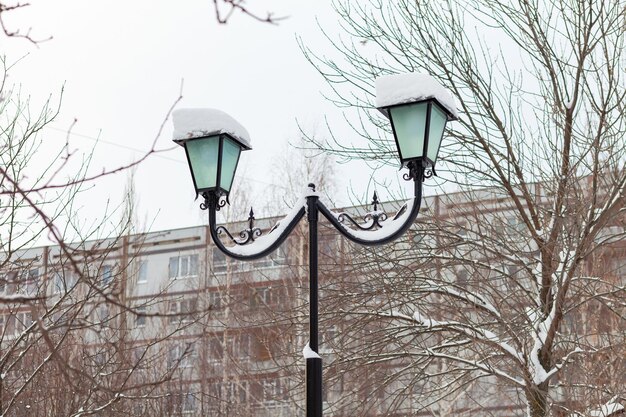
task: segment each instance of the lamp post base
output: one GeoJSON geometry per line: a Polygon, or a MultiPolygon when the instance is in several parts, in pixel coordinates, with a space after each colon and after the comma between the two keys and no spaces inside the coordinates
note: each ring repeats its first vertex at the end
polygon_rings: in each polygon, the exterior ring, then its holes
{"type": "Polygon", "coordinates": [[[306,385],[307,389],[306,396],[306,417],[322,417],[322,358],[306,358],[306,385]]]}

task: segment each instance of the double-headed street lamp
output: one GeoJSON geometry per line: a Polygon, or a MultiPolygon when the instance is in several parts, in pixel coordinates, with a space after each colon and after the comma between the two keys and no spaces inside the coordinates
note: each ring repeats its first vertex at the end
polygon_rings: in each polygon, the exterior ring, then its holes
{"type": "Polygon", "coordinates": [[[265,235],[254,224],[252,215],[248,229],[241,231],[237,239],[224,227],[216,224],[216,214],[227,202],[241,151],[251,149],[248,132],[237,122],[222,111],[207,109],[182,109],[174,112],[174,141],[185,148],[196,192],[205,199],[200,208],[209,210],[209,228],[214,243],[226,255],[239,260],[254,260],[268,255],[282,244],[305,215],[309,225],[309,251],[310,339],[303,352],[306,359],[306,417],[322,417],[322,360],[318,354],[318,218],[320,213],[346,238],[359,244],[371,246],[388,243],[398,238],[413,224],[421,205],[423,180],[435,174],[435,165],[446,123],[457,118],[453,96],[429,75],[411,73],[383,77],[376,79],[377,107],[390,121],[402,166],[409,169],[402,177],[414,181],[414,197],[403,206],[392,219],[377,210],[375,199],[373,212],[367,214],[363,223],[357,222],[346,213],[335,214],[321,202],[313,184],[309,184],[308,190],[287,216],[279,222],[265,235]],[[222,236],[233,245],[227,246],[221,241],[222,236]]]}

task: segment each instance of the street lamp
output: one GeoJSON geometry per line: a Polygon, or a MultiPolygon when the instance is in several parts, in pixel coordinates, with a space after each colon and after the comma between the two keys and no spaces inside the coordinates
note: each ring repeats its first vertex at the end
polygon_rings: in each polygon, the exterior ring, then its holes
{"type": "Polygon", "coordinates": [[[241,151],[251,150],[250,142],[248,133],[240,124],[227,114],[218,110],[206,109],[187,109],[175,112],[175,123],[180,127],[174,131],[174,142],[184,147],[197,195],[208,193],[216,193],[220,195],[229,195],[241,151]],[[182,125],[183,131],[179,130],[182,125]]]}
{"type": "Polygon", "coordinates": [[[369,246],[380,245],[391,242],[403,234],[413,223],[419,212],[422,198],[422,182],[433,174],[446,122],[457,118],[454,100],[448,91],[429,75],[411,73],[382,77],[376,80],[377,107],[390,120],[402,166],[409,168],[403,177],[414,182],[414,198],[404,204],[392,219],[377,209],[378,200],[374,194],[374,211],[365,215],[364,222],[355,221],[348,213],[334,213],[321,202],[313,184],[309,184],[307,190],[288,215],[278,223],[265,235],[254,224],[254,218],[251,212],[248,228],[240,232],[237,239],[225,227],[216,225],[216,214],[227,202],[239,158],[240,152],[251,149],[248,132],[232,118],[221,111],[209,109],[182,109],[174,112],[174,141],[185,148],[196,193],[204,198],[201,208],[209,211],[209,228],[213,242],[226,255],[239,260],[254,260],[265,256],[278,248],[306,215],[309,227],[309,253],[310,339],[303,352],[306,359],[306,417],[322,417],[322,360],[319,355],[318,326],[318,218],[320,213],[346,238],[356,243],[369,246]],[[232,245],[227,247],[220,238],[225,237],[232,245]]]}

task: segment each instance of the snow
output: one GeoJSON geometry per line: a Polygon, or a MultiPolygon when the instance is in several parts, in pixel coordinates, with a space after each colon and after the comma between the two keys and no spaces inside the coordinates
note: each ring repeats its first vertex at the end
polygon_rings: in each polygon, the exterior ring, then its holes
{"type": "Polygon", "coordinates": [[[477,338],[498,345],[500,348],[519,361],[522,361],[523,357],[522,353],[518,351],[510,345],[502,340],[495,334],[487,329],[475,328],[468,328],[460,322],[448,321],[443,322],[434,320],[426,317],[416,310],[413,315],[413,319],[421,325],[429,329],[438,327],[443,328],[448,327],[463,333],[472,338],[477,338]]]}
{"type": "MultiPolygon", "coordinates": [[[[605,404],[599,408],[594,410],[587,411],[584,415],[591,417],[611,417],[625,410],[624,406],[622,404],[615,402],[617,398],[613,398],[605,404]]],[[[570,415],[570,417],[582,417],[582,414],[576,412],[570,415]]]]}
{"type": "Polygon", "coordinates": [[[499,318],[501,317],[500,313],[492,304],[485,300],[485,296],[480,296],[473,294],[466,290],[462,293],[452,288],[440,288],[434,285],[433,291],[440,291],[444,293],[448,294],[459,299],[463,299],[472,304],[488,311],[495,316],[499,318]]]}
{"type": "Polygon", "coordinates": [[[242,125],[229,115],[222,111],[215,109],[199,108],[176,109],[172,114],[173,118],[174,130],[173,137],[174,141],[184,141],[189,139],[207,136],[220,133],[225,133],[229,134],[239,141],[247,148],[251,148],[251,142],[250,137],[247,131],[242,125]]]}
{"type": "Polygon", "coordinates": [[[249,256],[257,254],[269,248],[275,241],[275,236],[280,236],[290,223],[299,213],[303,206],[306,207],[306,197],[302,197],[294,206],[291,211],[283,219],[276,223],[271,233],[258,238],[252,243],[241,246],[228,247],[228,251],[234,254],[244,256],[249,256]]]}
{"type": "MultiPolygon", "coordinates": [[[[397,232],[405,223],[410,215],[415,202],[414,200],[410,200],[405,203],[406,208],[401,216],[397,218],[390,218],[380,222],[381,228],[377,230],[357,230],[347,227],[342,222],[343,229],[349,234],[357,238],[373,242],[383,240],[397,232]]],[[[337,218],[342,214],[340,213],[331,213],[337,218]]]]}
{"type": "Polygon", "coordinates": [[[610,402],[602,406],[599,410],[590,411],[589,416],[592,417],[608,417],[615,413],[619,412],[624,410],[624,406],[618,403],[610,402]]]}
{"type": "Polygon", "coordinates": [[[434,78],[430,75],[417,73],[406,73],[402,74],[383,76],[376,79],[376,107],[380,108],[389,107],[389,106],[434,98],[443,106],[448,110],[454,119],[458,118],[458,113],[455,101],[453,95],[434,78]]]}
{"type": "Polygon", "coordinates": [[[546,381],[551,376],[554,374],[554,370],[547,372],[539,360],[539,353],[545,343],[550,328],[555,316],[555,308],[556,304],[555,302],[547,318],[544,320],[537,323],[535,330],[535,334],[533,337],[534,341],[533,346],[529,354],[529,370],[533,378],[533,382],[538,385],[546,381]]]}
{"type": "Polygon", "coordinates": [[[307,343],[302,351],[305,359],[310,359],[314,358],[317,359],[321,359],[321,358],[317,352],[313,351],[310,347],[309,343],[307,343]]]}

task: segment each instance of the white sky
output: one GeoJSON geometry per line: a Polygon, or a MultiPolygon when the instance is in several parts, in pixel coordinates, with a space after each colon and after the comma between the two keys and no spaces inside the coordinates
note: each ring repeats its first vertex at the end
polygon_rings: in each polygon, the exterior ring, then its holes
{"type": "MultiPolygon", "coordinates": [[[[2,38],[0,50],[12,62],[27,54],[10,73],[10,81],[22,85],[22,91],[31,94],[34,103],[39,103],[51,94],[56,97],[65,84],[61,114],[46,133],[45,141],[61,144],[65,139],[64,131],[77,119],[70,138],[71,147],[86,150],[94,144],[93,138],[100,137],[93,165],[94,172],[126,163],[141,155],[128,148],[148,150],[168,110],[178,96],[183,79],[183,98],[177,107],[217,107],[237,119],[251,133],[253,150],[245,153],[238,173],[259,192],[271,182],[280,181],[269,174],[272,158],[284,151],[286,139],[298,137],[296,119],[307,128],[324,124],[324,115],[332,121],[341,119],[340,111],[324,100],[321,91],[328,91],[322,78],[305,59],[296,42],[296,34],[318,51],[330,48],[317,27],[316,16],[326,28],[336,26],[328,0],[271,1],[259,3],[261,14],[269,7],[276,15],[291,16],[276,26],[260,23],[240,14],[235,14],[226,26],[216,23],[212,0],[187,0],[175,3],[151,0],[92,2],[76,0],[31,0],[31,5],[5,17],[10,28],[31,29],[34,38],[54,37],[37,47],[23,40],[2,38]]],[[[140,166],[136,174],[136,186],[139,196],[140,217],[150,223],[151,231],[204,224],[206,213],[199,210],[182,148],[176,149],[151,158],[140,166]]],[[[95,209],[110,199],[119,203],[126,180],[126,173],[97,183],[83,198],[81,216],[91,221],[99,212],[95,209]]],[[[351,182],[356,190],[365,191],[369,172],[363,167],[339,169],[345,179],[338,188],[345,197],[337,196],[338,204],[349,204],[346,188],[351,182]]],[[[170,148],[172,125],[170,118],[157,142],[157,148],[170,148]]],[[[342,124],[336,128],[349,142],[356,136],[342,124]]],[[[384,175],[399,176],[394,170],[387,170],[384,175]]]]}

